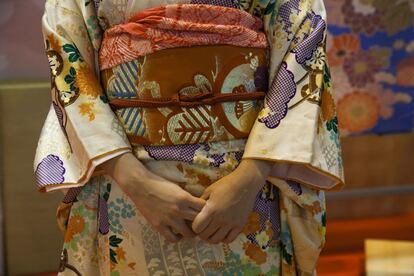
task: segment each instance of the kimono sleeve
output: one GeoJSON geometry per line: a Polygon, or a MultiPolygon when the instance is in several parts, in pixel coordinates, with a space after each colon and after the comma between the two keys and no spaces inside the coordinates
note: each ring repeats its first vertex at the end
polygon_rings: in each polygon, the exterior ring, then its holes
{"type": "Polygon", "coordinates": [[[100,44],[101,30],[98,24],[95,10],[92,1],[80,0],[47,0],[42,21],[42,27],[51,74],[51,93],[52,98],[50,110],[43,127],[35,156],[34,167],[37,184],[41,191],[51,191],[56,189],[77,187],[85,185],[94,172],[98,165],[112,158],[129,151],[131,147],[122,128],[116,116],[109,106],[105,95],[95,72],[95,53],[100,44]]]}
{"type": "Polygon", "coordinates": [[[341,187],[344,183],[342,161],[337,119],[328,64],[326,57],[325,46],[327,33],[326,14],[323,0],[280,0],[269,4],[264,13],[263,19],[270,46],[269,89],[265,99],[265,104],[257,119],[249,136],[243,158],[267,160],[274,163],[270,177],[294,181],[318,189],[328,190],[341,187]]]}

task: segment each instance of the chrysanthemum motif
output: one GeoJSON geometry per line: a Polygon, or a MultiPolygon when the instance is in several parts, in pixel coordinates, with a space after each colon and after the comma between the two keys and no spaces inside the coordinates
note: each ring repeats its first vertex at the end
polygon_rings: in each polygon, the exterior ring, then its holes
{"type": "Polygon", "coordinates": [[[379,30],[383,29],[384,25],[382,18],[383,16],[381,12],[376,9],[370,4],[364,3],[367,1],[357,0],[344,0],[346,1],[342,7],[343,12],[345,17],[345,23],[351,27],[353,31],[357,33],[362,32],[371,35],[375,32],[379,30]]]}
{"type": "Polygon", "coordinates": [[[374,127],[377,123],[379,118],[380,112],[380,107],[377,99],[369,93],[360,91],[355,91],[348,94],[339,100],[337,107],[340,128],[356,133],[362,132],[370,129],[374,127]]]}
{"type": "Polygon", "coordinates": [[[380,67],[376,59],[369,53],[371,52],[360,51],[344,61],[344,69],[348,76],[349,81],[353,86],[360,87],[364,87],[368,83],[374,82],[374,75],[379,71],[380,67]]]}
{"type": "Polygon", "coordinates": [[[360,50],[360,43],[358,35],[345,33],[332,38],[332,44],[328,53],[328,58],[330,66],[335,66],[342,65],[345,59],[349,58],[360,50]]]}
{"type": "Polygon", "coordinates": [[[306,67],[310,68],[313,70],[323,70],[326,60],[326,55],[324,49],[325,48],[321,45],[314,53],[311,59],[307,60],[305,63],[306,67]]]}
{"type": "Polygon", "coordinates": [[[335,103],[333,98],[331,94],[328,90],[326,90],[322,92],[321,101],[321,111],[322,117],[324,121],[328,121],[332,120],[335,116],[336,114],[335,103]]]}
{"type": "Polygon", "coordinates": [[[82,216],[77,214],[71,217],[68,222],[68,226],[65,234],[64,241],[66,243],[70,242],[73,238],[76,235],[80,233],[84,230],[85,226],[85,222],[83,217],[82,216]]]}
{"type": "Polygon", "coordinates": [[[96,98],[101,95],[103,94],[101,86],[98,81],[95,75],[90,68],[85,66],[77,70],[76,75],[76,85],[79,89],[80,93],[83,94],[96,98]]]}

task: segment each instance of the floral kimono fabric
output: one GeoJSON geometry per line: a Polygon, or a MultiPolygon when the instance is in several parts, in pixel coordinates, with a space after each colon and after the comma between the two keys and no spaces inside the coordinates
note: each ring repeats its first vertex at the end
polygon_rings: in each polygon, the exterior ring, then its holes
{"type": "Polygon", "coordinates": [[[326,16],[322,0],[241,1],[189,0],[103,0],[94,2],[85,0],[47,0],[43,23],[46,51],[52,75],[52,105],[40,137],[34,165],[39,190],[45,193],[66,188],[66,195],[57,212],[58,222],[65,235],[59,275],[314,275],[318,257],[325,241],[326,213],[324,191],[341,187],[344,183],[335,105],[333,100],[329,69],[325,54],[326,16]],[[233,171],[243,159],[265,160],[273,164],[266,184],[256,197],[256,203],[242,232],[233,243],[209,244],[197,238],[185,239],[176,244],[169,244],[149,224],[114,180],[99,169],[99,164],[130,151],[150,170],[197,196],[208,186],[233,171]],[[179,78],[167,83],[150,72],[170,72],[178,69],[157,65],[156,60],[169,51],[185,56],[180,50],[186,47],[190,56],[198,48],[208,49],[201,67],[188,82],[179,78]],[[213,54],[237,46],[243,57],[225,71],[228,55],[213,54]],[[176,85],[175,89],[183,87],[181,95],[169,98],[163,87],[176,85]],[[151,96],[150,102],[167,99],[173,106],[148,106],[148,99],[142,96],[151,96]],[[221,102],[224,91],[238,95],[233,102],[221,102]],[[215,21],[215,26],[193,25],[201,18],[215,21]],[[205,39],[194,39],[192,27],[205,32],[205,39]],[[171,39],[171,26],[181,28],[179,39],[171,39]],[[179,127],[192,126],[194,135],[179,133],[179,127]],[[202,116],[207,119],[202,133],[196,130],[202,116]],[[140,106],[118,107],[125,100],[130,100],[140,106]],[[217,17],[208,17],[211,10],[226,9],[217,17]],[[221,82],[217,72],[227,72],[221,82]],[[101,82],[95,72],[101,69],[101,82]],[[99,56],[99,68],[94,67],[99,56]],[[143,62],[152,58],[155,63],[143,62]],[[240,65],[243,70],[232,70],[240,65]]]}

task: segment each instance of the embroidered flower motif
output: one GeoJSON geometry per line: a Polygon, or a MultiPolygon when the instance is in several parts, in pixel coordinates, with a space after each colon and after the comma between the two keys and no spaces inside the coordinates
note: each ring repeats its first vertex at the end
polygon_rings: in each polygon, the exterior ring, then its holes
{"type": "Polygon", "coordinates": [[[328,90],[324,90],[326,91],[323,91],[321,99],[321,111],[322,117],[324,121],[329,121],[333,119],[336,113],[335,104],[334,100],[331,94],[328,90]]]}
{"type": "Polygon", "coordinates": [[[321,90],[323,85],[323,72],[321,71],[311,71],[309,75],[309,83],[303,86],[301,90],[301,94],[303,98],[305,98],[309,101],[315,103],[319,103],[321,94],[321,90]]]}
{"type": "Polygon", "coordinates": [[[368,93],[359,91],[355,91],[346,95],[338,101],[337,109],[339,120],[339,124],[342,129],[348,130],[352,132],[361,132],[373,128],[377,124],[379,117],[379,104],[376,98],[368,93]]]}
{"type": "Polygon", "coordinates": [[[267,245],[270,240],[270,238],[267,232],[265,231],[263,231],[261,232],[255,236],[257,242],[259,246],[263,248],[264,247],[267,245]]]}
{"type": "Polygon", "coordinates": [[[323,45],[321,46],[316,49],[311,59],[310,59],[305,62],[306,67],[311,68],[309,69],[315,70],[322,71],[325,65],[326,60],[326,56],[323,45]]]}
{"type": "Polygon", "coordinates": [[[59,40],[52,34],[54,33],[51,33],[47,35],[47,40],[49,48],[55,51],[60,54],[61,52],[61,48],[59,40]]]}
{"type": "Polygon", "coordinates": [[[259,265],[265,263],[267,258],[267,253],[262,250],[258,245],[248,242],[247,242],[243,244],[243,249],[245,250],[245,254],[251,259],[259,265]]]}
{"type": "Polygon", "coordinates": [[[345,59],[349,58],[360,50],[360,43],[358,35],[345,33],[337,36],[332,39],[332,43],[331,47],[328,52],[328,58],[330,66],[335,66],[342,65],[345,59]]]}
{"type": "Polygon", "coordinates": [[[252,212],[249,216],[248,220],[246,224],[243,229],[243,233],[246,235],[253,234],[260,230],[260,214],[256,212],[252,212]]]}
{"type": "Polygon", "coordinates": [[[378,64],[376,59],[368,52],[360,51],[344,61],[344,69],[348,76],[349,80],[351,84],[357,87],[364,87],[368,83],[374,82],[374,77],[375,73],[379,71],[380,68],[378,64]]]}
{"type": "Polygon", "coordinates": [[[93,121],[95,119],[95,115],[93,111],[93,110],[95,103],[93,102],[84,102],[86,103],[82,103],[78,106],[79,108],[79,113],[83,116],[87,116],[89,117],[89,121],[93,121]]]}
{"type": "Polygon", "coordinates": [[[89,67],[85,66],[81,67],[77,71],[75,79],[76,85],[79,89],[81,94],[84,94],[90,96],[94,99],[103,94],[102,88],[95,75],[89,67]]]}
{"type": "Polygon", "coordinates": [[[77,214],[76,214],[69,219],[68,226],[65,234],[64,241],[66,243],[70,242],[76,234],[82,233],[85,227],[85,223],[84,219],[81,215],[77,214]]]}

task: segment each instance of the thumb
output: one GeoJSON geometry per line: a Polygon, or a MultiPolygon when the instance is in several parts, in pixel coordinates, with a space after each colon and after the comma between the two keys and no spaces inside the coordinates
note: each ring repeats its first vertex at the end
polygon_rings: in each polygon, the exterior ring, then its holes
{"type": "Polygon", "coordinates": [[[207,199],[209,198],[211,194],[211,190],[209,186],[208,188],[206,188],[200,198],[205,200],[209,200],[207,199]]]}
{"type": "Polygon", "coordinates": [[[203,208],[201,212],[197,215],[192,224],[192,228],[195,233],[200,233],[205,229],[206,229],[209,224],[211,221],[211,216],[209,216],[209,212],[206,209],[208,208],[203,208]]]}

